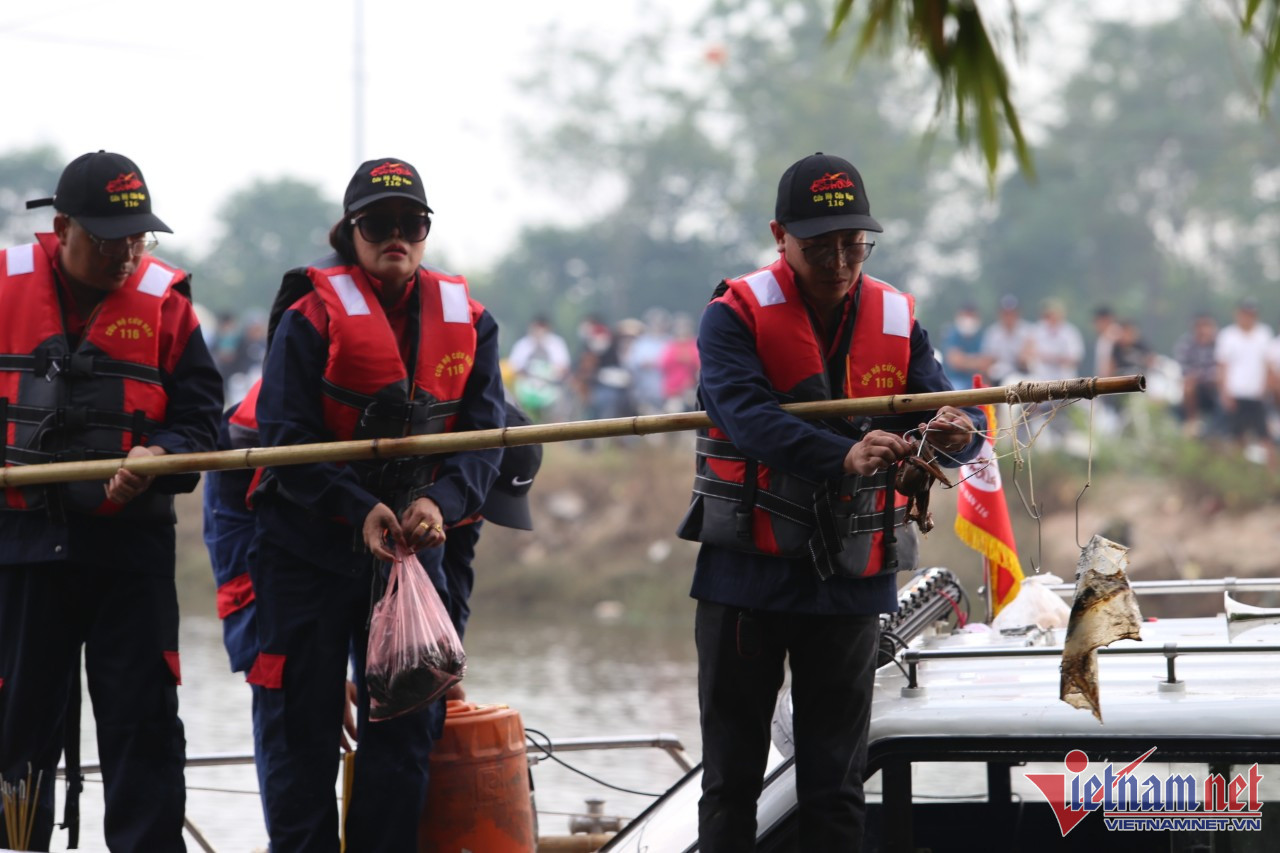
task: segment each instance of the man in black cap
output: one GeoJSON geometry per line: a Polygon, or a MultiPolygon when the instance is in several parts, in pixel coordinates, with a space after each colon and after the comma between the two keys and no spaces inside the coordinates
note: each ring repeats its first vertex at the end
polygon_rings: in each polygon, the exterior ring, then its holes
{"type": "MultiPolygon", "coordinates": [[[[149,477],[121,470],[108,480],[6,489],[0,512],[0,772],[8,782],[26,776],[28,765],[43,776],[30,849],[48,850],[53,824],[54,776],[66,723],[69,744],[78,737],[77,718],[80,647],[87,646],[87,669],[103,769],[106,841],[113,851],[183,851],[184,733],[177,711],[178,660],[173,493],[194,489],[197,476],[149,477]]],[[[150,191],[137,165],[121,155],[101,151],[80,156],[65,168],[54,196],[27,204],[54,206],[53,231],[0,254],[0,421],[5,439],[0,455],[7,466],[212,450],[222,403],[220,377],[206,348],[190,299],[190,276],[152,256],[155,231],[171,231],[151,210],[150,191]]]]}
{"type": "Polygon", "coordinates": [[[917,543],[905,524],[905,499],[890,488],[897,463],[923,440],[934,446],[943,464],[956,465],[974,456],[980,445],[981,414],[953,408],[894,417],[805,421],[783,412],[780,403],[951,390],[926,333],[913,318],[914,299],[861,271],[875,244],[866,237],[883,229],[871,215],[865,186],[856,168],[839,157],[816,153],[797,162],[782,175],[771,229],[780,258],[763,269],[721,282],[703,316],[697,344],[702,359],[699,398],[715,426],[699,435],[694,495],[679,535],[701,542],[691,593],[698,601],[695,628],[704,765],[699,813],[699,849],[705,853],[755,849],[757,802],[766,765],[772,715],[787,659],[791,668],[797,770],[798,850],[861,850],[865,809],[862,785],[880,613],[896,611],[896,571],[915,569],[917,543]],[[903,436],[918,428],[918,440],[903,436]]]}

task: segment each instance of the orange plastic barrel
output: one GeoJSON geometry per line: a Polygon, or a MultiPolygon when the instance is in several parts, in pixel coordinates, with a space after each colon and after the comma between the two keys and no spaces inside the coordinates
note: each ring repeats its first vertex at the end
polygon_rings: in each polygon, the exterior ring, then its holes
{"type": "Polygon", "coordinates": [[[524,727],[518,712],[504,705],[479,705],[455,700],[447,702],[447,715],[443,734],[431,755],[428,799],[419,824],[419,853],[534,853],[537,844],[535,820],[526,754],[524,727]]]}

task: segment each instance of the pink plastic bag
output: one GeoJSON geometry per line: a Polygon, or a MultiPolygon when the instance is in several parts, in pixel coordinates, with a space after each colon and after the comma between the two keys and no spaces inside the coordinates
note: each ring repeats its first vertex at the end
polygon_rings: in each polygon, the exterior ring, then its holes
{"type": "Polygon", "coordinates": [[[422,708],[436,699],[465,675],[465,653],[444,605],[415,554],[398,548],[384,595],[375,605],[371,617],[366,672],[366,684],[370,699],[370,721],[385,720],[422,708]]]}

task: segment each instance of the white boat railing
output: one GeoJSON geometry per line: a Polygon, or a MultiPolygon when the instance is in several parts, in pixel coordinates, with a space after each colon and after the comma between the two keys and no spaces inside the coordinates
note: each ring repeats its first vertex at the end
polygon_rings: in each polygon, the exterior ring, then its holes
{"type": "MultiPolygon", "coordinates": [[[[1135,593],[1152,595],[1163,594],[1195,594],[1237,592],[1271,592],[1280,591],[1280,578],[1246,578],[1226,577],[1221,579],[1181,580],[1175,579],[1165,580],[1130,581],[1129,585],[1135,593]]],[[[1047,585],[1047,589],[1067,598],[1073,598],[1077,586],[1073,583],[1047,585]]]]}
{"type": "MultiPolygon", "coordinates": [[[[1159,646],[1137,646],[1103,647],[1096,649],[1097,653],[1104,656],[1121,655],[1162,655],[1166,660],[1167,679],[1160,684],[1176,685],[1180,682],[1176,679],[1175,660],[1180,655],[1222,654],[1235,655],[1263,653],[1280,653],[1280,645],[1269,644],[1245,645],[1180,645],[1176,643],[1165,643],[1159,646]]],[[[991,648],[930,650],[908,649],[902,656],[907,669],[907,689],[914,690],[918,688],[918,669],[921,662],[935,660],[1047,657],[1062,657],[1063,651],[1061,646],[1043,647],[991,648]]]]}

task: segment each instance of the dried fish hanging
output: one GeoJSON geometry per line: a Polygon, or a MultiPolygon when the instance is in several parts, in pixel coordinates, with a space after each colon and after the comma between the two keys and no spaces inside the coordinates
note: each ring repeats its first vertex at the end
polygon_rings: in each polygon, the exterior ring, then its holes
{"type": "Polygon", "coordinates": [[[1095,534],[1081,553],[1077,568],[1077,585],[1064,645],[1061,667],[1060,698],[1075,708],[1088,708],[1101,724],[1097,649],[1121,639],[1139,640],[1142,617],[1125,571],[1128,548],[1095,534]]]}
{"type": "Polygon", "coordinates": [[[29,763],[27,777],[12,784],[0,778],[0,799],[3,805],[3,813],[8,849],[23,851],[28,850],[33,831],[38,804],[43,771],[36,774],[33,787],[32,780],[32,769],[29,763]]]}
{"type": "MultiPolygon", "coordinates": [[[[1088,466],[1085,483],[1075,501],[1076,543],[1081,550],[1077,564],[1075,592],[1064,641],[1061,666],[1060,699],[1076,708],[1087,709],[1102,723],[1097,655],[1097,649],[1121,639],[1140,640],[1142,617],[1126,573],[1128,548],[1095,533],[1087,545],[1080,545],[1080,503],[1092,480],[1094,410],[1090,404],[1088,466]]],[[[1020,469],[1023,463],[1022,452],[1031,448],[1047,423],[1043,423],[1025,446],[1018,440],[1018,426],[1025,426],[1025,413],[1022,424],[1015,424],[1011,430],[1016,464],[1020,469]]],[[[1028,479],[1033,485],[1030,503],[1018,486],[1018,490],[1029,513],[1039,527],[1041,516],[1034,502],[1034,487],[1028,463],[1028,479]]],[[[1041,573],[1040,553],[1034,564],[1036,574],[1041,573]]]]}

